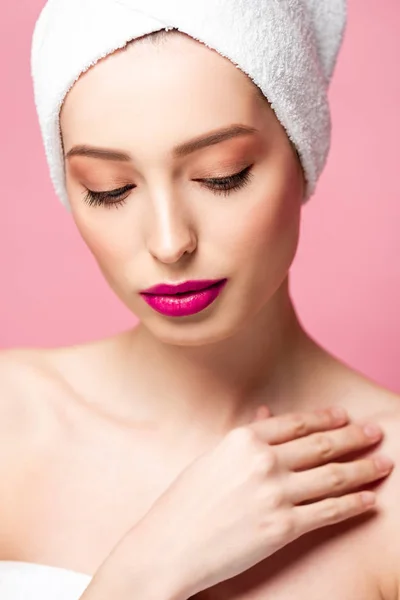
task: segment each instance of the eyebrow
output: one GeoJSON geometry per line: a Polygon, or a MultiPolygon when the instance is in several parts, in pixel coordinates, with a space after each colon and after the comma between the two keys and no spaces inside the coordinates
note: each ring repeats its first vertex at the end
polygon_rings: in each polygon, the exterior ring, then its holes
{"type": "MultiPolygon", "coordinates": [[[[256,134],[258,130],[250,126],[238,124],[226,127],[206,134],[188,141],[174,148],[172,152],[173,157],[180,158],[203,148],[220,143],[224,141],[235,137],[256,134]]],[[[66,153],[65,158],[69,158],[73,156],[82,156],[106,160],[126,162],[132,161],[133,157],[128,153],[119,150],[85,145],[78,145],[73,147],[66,153]]]]}

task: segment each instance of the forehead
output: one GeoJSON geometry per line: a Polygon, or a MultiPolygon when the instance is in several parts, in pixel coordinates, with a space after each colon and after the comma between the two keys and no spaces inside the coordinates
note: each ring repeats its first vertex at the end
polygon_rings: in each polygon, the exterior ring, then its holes
{"type": "Polygon", "coordinates": [[[240,122],[255,126],[260,118],[265,118],[267,102],[258,87],[238,68],[227,59],[208,47],[184,34],[166,35],[161,43],[155,44],[145,38],[135,42],[101,60],[80,77],[68,94],[61,112],[61,124],[65,144],[74,143],[112,144],[125,143],[127,136],[132,135],[132,139],[142,140],[151,135],[156,139],[162,135],[172,143],[179,139],[197,135],[205,129],[210,130],[235,122],[240,122]]]}

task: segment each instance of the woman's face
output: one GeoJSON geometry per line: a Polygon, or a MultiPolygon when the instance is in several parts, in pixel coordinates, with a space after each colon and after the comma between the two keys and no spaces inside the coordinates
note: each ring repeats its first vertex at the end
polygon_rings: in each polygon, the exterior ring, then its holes
{"type": "Polygon", "coordinates": [[[111,287],[125,304],[157,338],[167,343],[183,345],[200,345],[228,338],[251,321],[261,310],[268,310],[268,304],[285,281],[297,249],[304,182],[300,164],[284,130],[256,85],[227,59],[184,34],[172,34],[159,47],[145,41],[136,42],[102,60],[83,75],[68,94],[61,113],[67,187],[73,216],[81,234],[111,287]],[[205,309],[191,316],[164,316],[147,304],[140,292],[159,283],[179,283],[187,280],[226,279],[227,283],[217,299],[205,309]],[[237,135],[178,151],[176,147],[234,126],[237,135]],[[92,147],[84,156],[79,146],[92,147]],[[104,193],[124,188],[108,197],[104,193]],[[92,197],[87,191],[104,194],[92,197]]]}

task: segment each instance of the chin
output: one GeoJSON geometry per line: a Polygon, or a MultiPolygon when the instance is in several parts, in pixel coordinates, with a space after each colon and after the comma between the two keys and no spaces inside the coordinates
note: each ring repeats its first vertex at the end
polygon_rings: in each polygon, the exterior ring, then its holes
{"type": "Polygon", "coordinates": [[[204,331],[205,328],[198,327],[190,332],[179,327],[173,328],[152,328],[146,327],[146,324],[142,322],[142,325],[147,328],[151,335],[164,344],[168,345],[184,347],[198,347],[211,345],[225,340],[232,336],[234,332],[228,331],[217,331],[214,326],[212,330],[204,331]]]}
{"type": "Polygon", "coordinates": [[[207,310],[187,318],[168,318],[157,314],[152,318],[139,318],[143,327],[155,338],[162,343],[175,346],[188,347],[196,347],[205,346],[222,342],[232,337],[240,331],[249,320],[249,311],[238,314],[237,310],[234,314],[225,308],[223,311],[218,310],[214,313],[210,312],[207,316],[207,310]]]}

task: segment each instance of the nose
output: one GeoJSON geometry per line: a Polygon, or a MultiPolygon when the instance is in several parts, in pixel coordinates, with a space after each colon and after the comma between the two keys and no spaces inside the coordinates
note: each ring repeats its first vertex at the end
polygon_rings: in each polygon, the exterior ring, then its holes
{"type": "Polygon", "coordinates": [[[197,246],[197,237],[190,219],[183,206],[177,202],[168,200],[154,208],[151,219],[150,228],[150,233],[148,237],[147,244],[148,250],[155,259],[166,264],[172,264],[178,262],[183,255],[193,253],[197,246]]]}

